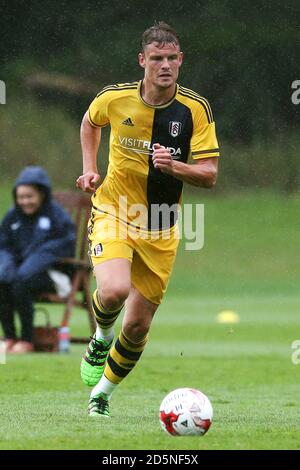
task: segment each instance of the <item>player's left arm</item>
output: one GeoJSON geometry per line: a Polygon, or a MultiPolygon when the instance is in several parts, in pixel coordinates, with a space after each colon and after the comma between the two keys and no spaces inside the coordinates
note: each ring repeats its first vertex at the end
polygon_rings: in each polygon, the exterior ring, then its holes
{"type": "Polygon", "coordinates": [[[203,158],[196,160],[191,164],[173,160],[169,150],[159,144],[154,144],[153,149],[154,149],[152,159],[155,168],[159,168],[163,172],[171,175],[176,178],[195,186],[210,188],[214,186],[217,180],[218,168],[218,157],[203,158]]]}
{"type": "Polygon", "coordinates": [[[158,143],[153,145],[153,162],[155,168],[159,168],[162,172],[170,174],[176,178],[195,186],[210,188],[215,185],[218,171],[219,147],[216,135],[215,123],[209,103],[204,99],[199,96],[199,100],[191,100],[190,105],[193,121],[193,132],[190,143],[190,151],[193,159],[193,163],[185,163],[178,160],[173,160],[168,149],[158,143]]]}
{"type": "Polygon", "coordinates": [[[200,159],[196,161],[192,164],[186,164],[179,161],[174,161],[173,168],[173,176],[192,185],[197,186],[208,188],[212,187],[216,184],[218,171],[218,167],[219,157],[212,157],[210,158],[206,158],[200,159]]]}

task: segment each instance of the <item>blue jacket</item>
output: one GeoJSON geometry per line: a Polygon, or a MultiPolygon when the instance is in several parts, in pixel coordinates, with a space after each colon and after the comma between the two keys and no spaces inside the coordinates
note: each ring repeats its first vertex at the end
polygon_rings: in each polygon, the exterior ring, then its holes
{"type": "Polygon", "coordinates": [[[51,184],[47,174],[41,167],[29,166],[23,170],[16,182],[13,193],[15,198],[17,185],[38,185],[43,188],[46,195],[43,204],[37,213],[32,216],[27,215],[16,205],[7,212],[0,226],[0,282],[10,283],[25,280],[51,267],[62,257],[73,257],[75,250],[75,227],[68,213],[51,198],[51,184]]]}

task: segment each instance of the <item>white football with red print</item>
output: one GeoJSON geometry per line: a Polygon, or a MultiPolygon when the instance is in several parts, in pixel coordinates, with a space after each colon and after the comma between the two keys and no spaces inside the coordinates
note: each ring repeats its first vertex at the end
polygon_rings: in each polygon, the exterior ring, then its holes
{"type": "Polygon", "coordinates": [[[159,414],[161,427],[167,433],[174,436],[197,435],[202,436],[207,432],[212,422],[213,412],[212,406],[207,396],[200,391],[192,388],[180,388],[170,392],[163,400],[160,406],[159,414]]]}

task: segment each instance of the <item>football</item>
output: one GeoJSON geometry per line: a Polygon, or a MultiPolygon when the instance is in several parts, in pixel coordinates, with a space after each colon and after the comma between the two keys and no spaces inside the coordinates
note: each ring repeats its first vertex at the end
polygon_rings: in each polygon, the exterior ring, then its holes
{"type": "Polygon", "coordinates": [[[170,392],[163,400],[160,406],[159,415],[161,426],[165,432],[173,436],[178,436],[195,435],[202,436],[207,432],[212,422],[213,412],[212,406],[207,396],[200,391],[192,388],[180,388],[170,392]]]}

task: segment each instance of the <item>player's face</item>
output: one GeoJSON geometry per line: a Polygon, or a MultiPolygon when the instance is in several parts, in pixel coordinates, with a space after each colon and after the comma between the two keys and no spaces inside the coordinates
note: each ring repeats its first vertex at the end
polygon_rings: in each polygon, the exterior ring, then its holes
{"type": "Polygon", "coordinates": [[[43,195],[39,190],[32,186],[28,185],[19,185],[16,190],[16,200],[17,204],[26,215],[32,215],[36,213],[42,205],[43,199],[43,195]]]}
{"type": "Polygon", "coordinates": [[[145,80],[159,88],[168,88],[174,85],[178,77],[180,67],[183,59],[183,55],[180,51],[179,46],[173,43],[166,43],[162,46],[157,43],[152,43],[145,46],[144,52],[139,54],[139,65],[144,68],[145,74],[145,80]]]}

